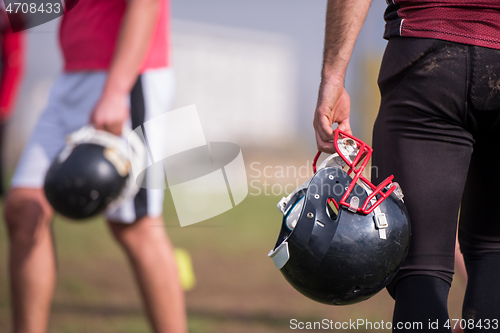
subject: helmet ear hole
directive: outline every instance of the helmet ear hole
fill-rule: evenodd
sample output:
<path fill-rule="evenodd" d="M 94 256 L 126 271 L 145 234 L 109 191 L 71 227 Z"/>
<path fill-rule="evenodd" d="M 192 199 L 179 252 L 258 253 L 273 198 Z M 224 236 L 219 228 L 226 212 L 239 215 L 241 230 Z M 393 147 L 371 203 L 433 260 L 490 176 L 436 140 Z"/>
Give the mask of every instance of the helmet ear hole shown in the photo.
<path fill-rule="evenodd" d="M 293 230 L 295 227 L 300 217 L 301 212 L 304 205 L 305 196 L 302 196 L 294 205 L 286 217 L 286 224 L 289 230 Z"/>
<path fill-rule="evenodd" d="M 339 206 L 337 202 L 333 198 L 329 198 L 327 201 L 327 213 L 329 217 L 333 220 L 337 219 L 339 212 Z"/>

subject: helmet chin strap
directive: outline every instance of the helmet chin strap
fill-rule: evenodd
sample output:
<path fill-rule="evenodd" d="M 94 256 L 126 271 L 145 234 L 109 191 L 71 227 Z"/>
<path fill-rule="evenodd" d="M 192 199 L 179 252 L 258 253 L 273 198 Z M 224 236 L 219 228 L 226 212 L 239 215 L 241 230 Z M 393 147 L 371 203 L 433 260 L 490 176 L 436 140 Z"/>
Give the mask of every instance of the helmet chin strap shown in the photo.
<path fill-rule="evenodd" d="M 343 168 L 347 166 L 347 165 L 339 155 L 338 153 L 334 153 L 326 158 L 320 165 L 317 170 L 319 170 L 326 167 L 335 167 L 343 169 Z"/>

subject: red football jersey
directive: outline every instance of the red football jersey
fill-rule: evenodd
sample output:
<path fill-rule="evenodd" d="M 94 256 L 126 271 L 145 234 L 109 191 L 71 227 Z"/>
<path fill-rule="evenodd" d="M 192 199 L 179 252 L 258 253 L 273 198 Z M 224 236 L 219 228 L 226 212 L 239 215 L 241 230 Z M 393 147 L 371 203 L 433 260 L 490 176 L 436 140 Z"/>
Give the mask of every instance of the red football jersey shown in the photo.
<path fill-rule="evenodd" d="M 65 61 L 64 70 L 69 71 L 96 70 L 104 70 L 108 69 L 112 60 L 121 24 L 127 5 L 126 0 L 79 0 L 78 4 L 68 12 L 63 15 L 59 34 L 61 47 Z M 159 15 L 155 19 L 156 25 L 153 37 L 150 43 L 149 49 L 141 67 L 141 71 L 151 68 L 167 67 L 169 62 L 169 36 L 168 32 L 169 18 L 169 0 L 161 0 Z"/>
<path fill-rule="evenodd" d="M 388 0 L 389 5 L 385 13 L 386 26 L 384 36 L 387 39 L 394 36 L 432 38 L 467 44 L 500 49 L 500 0 Z"/>
<path fill-rule="evenodd" d="M 19 89 L 25 66 L 24 62 L 25 50 L 25 34 L 21 31 L 14 34 L 9 24 L 9 19 L 5 10 L 0 8 L 0 123 L 5 122 L 11 114 L 14 108 L 17 95 Z"/>

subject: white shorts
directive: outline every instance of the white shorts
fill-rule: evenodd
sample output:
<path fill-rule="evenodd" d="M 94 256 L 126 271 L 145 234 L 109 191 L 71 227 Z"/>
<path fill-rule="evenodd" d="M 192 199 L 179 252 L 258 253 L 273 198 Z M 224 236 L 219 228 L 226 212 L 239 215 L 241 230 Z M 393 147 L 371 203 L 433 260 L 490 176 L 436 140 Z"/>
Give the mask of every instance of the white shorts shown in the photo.
<path fill-rule="evenodd" d="M 47 107 L 42 113 L 28 142 L 25 147 L 11 182 L 11 188 L 43 188 L 45 175 L 52 161 L 65 145 L 65 137 L 70 133 L 77 130 L 89 123 L 90 115 L 101 96 L 107 76 L 107 71 L 91 72 L 64 73 L 59 76 L 52 87 Z M 148 120 L 170 110 L 174 95 L 174 79 L 173 70 L 169 68 L 161 68 L 147 71 L 141 74 L 130 95 L 131 115 L 127 125 L 133 129 L 141 125 Z M 125 223 L 131 223 L 146 215 L 156 217 L 162 214 L 163 209 L 164 189 L 147 189 L 141 188 L 135 197 L 125 199 L 118 209 L 105 212 L 109 220 Z"/>

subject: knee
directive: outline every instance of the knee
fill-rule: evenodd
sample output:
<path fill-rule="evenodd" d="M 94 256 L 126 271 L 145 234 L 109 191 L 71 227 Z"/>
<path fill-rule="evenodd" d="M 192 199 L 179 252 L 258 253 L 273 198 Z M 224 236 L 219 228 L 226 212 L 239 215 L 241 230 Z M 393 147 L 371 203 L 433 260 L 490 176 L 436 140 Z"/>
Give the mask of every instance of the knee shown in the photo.
<path fill-rule="evenodd" d="M 44 229 L 50 228 L 50 224 L 53 214 L 50 204 L 46 200 L 42 191 L 38 189 L 14 189 L 8 195 L 5 206 L 4 215 L 9 237 L 12 243 L 13 242 L 29 245 L 37 242 L 37 237 L 43 234 Z"/>
<path fill-rule="evenodd" d="M 140 250 L 147 251 L 148 248 L 152 247 L 159 242 L 162 243 L 169 243 L 161 219 L 159 222 L 155 218 L 145 217 L 132 224 L 126 224 L 110 222 L 109 225 L 111 232 L 117 242 L 127 250 L 137 251 Z"/>

